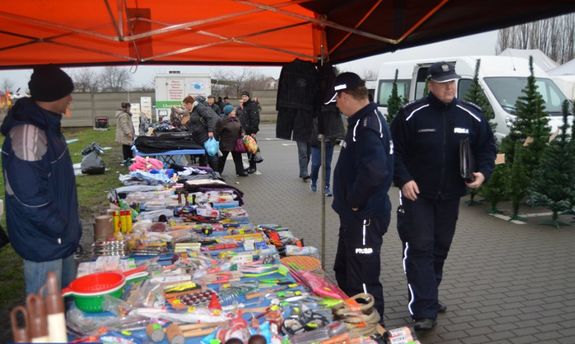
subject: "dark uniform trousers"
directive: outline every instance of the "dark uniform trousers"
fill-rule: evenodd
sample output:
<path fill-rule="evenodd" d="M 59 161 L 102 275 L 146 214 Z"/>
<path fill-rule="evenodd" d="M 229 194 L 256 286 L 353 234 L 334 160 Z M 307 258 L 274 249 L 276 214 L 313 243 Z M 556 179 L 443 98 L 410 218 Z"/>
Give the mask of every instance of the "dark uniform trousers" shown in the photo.
<path fill-rule="evenodd" d="M 334 266 L 335 275 L 339 287 L 350 297 L 360 293 L 366 292 L 370 294 L 374 297 L 374 307 L 383 318 L 384 310 L 384 303 L 383 288 L 379 279 L 380 271 L 380 254 L 382 243 L 382 238 L 386 231 L 389 224 L 389 218 L 374 218 L 363 220 L 353 220 L 345 219 L 340 216 L 340 225 L 338 245 Z"/>
<path fill-rule="evenodd" d="M 409 301 L 408 308 L 414 320 L 427 318 L 436 320 L 438 307 L 438 288 L 442 280 L 443 268 L 455 231 L 459 208 L 459 198 L 446 200 L 430 199 L 419 197 L 414 202 L 402 197 L 402 205 L 398 210 L 398 232 L 403 244 L 403 264 L 408 284 Z"/>

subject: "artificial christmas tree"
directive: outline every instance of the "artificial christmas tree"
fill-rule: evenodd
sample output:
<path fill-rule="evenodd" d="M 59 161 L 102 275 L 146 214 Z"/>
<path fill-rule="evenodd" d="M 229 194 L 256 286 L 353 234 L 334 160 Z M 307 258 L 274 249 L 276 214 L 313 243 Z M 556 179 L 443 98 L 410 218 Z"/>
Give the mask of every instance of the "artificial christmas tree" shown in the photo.
<path fill-rule="evenodd" d="M 530 179 L 527 172 L 525 161 L 527 153 L 527 149 L 520 142 L 516 142 L 514 152 L 515 155 L 513 163 L 510 168 L 511 172 L 508 177 L 507 186 L 509 197 L 512 203 L 512 215 L 510 220 L 523 220 L 518 216 L 520 205 L 527 194 L 527 186 L 529 185 Z"/>
<path fill-rule="evenodd" d="M 397 85 L 398 73 L 398 69 L 395 69 L 395 75 L 394 80 L 392 86 L 392 91 L 387 103 L 387 114 L 386 118 L 389 124 L 393 119 L 402 106 L 406 102 L 403 98 L 398 95 Z"/>
<path fill-rule="evenodd" d="M 510 172 L 509 165 L 503 164 L 497 164 L 491 176 L 486 184 L 481 187 L 479 191 L 479 195 L 483 197 L 489 203 L 490 207 L 489 213 L 494 214 L 502 212 L 497 209 L 498 203 L 506 199 L 507 195 L 507 183 L 506 179 Z"/>
<path fill-rule="evenodd" d="M 501 146 L 501 150 L 505 153 L 506 159 L 511 166 L 511 174 L 509 180 L 508 189 L 513 206 L 513 210 L 512 219 L 516 219 L 518 215 L 519 206 L 527 194 L 527 190 L 530 186 L 534 171 L 539 167 L 539 163 L 543 152 L 546 147 L 550 134 L 550 130 L 547 124 L 548 120 L 543 99 L 537 88 L 536 81 L 533 72 L 533 59 L 531 56 L 529 60 L 530 75 L 527 79 L 527 86 L 522 90 L 523 96 L 519 97 L 515 105 L 516 110 L 515 112 L 516 118 L 513 122 L 509 135 L 503 139 Z M 515 166 L 518 157 L 518 153 L 521 153 L 520 166 Z"/>
<path fill-rule="evenodd" d="M 575 198 L 575 156 L 572 150 L 572 145 L 569 139 L 568 131 L 569 127 L 568 119 L 569 113 L 569 104 L 566 100 L 563 106 L 563 122 L 560 135 L 548 145 L 548 146 L 543 152 L 538 169 L 534 172 L 529 195 L 529 203 L 535 206 L 544 206 L 552 211 L 552 215 L 551 224 L 557 228 L 561 225 L 567 225 L 559 221 L 559 213 L 570 210 Z"/>

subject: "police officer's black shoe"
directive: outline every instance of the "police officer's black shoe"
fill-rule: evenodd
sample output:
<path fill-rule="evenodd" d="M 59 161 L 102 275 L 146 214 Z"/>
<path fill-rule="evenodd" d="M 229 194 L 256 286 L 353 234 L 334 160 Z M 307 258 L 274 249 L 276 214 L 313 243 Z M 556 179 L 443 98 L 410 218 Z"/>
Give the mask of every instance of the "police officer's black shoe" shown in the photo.
<path fill-rule="evenodd" d="M 247 169 L 246 172 L 250 174 L 252 174 L 256 172 L 256 168 L 251 167 Z"/>
<path fill-rule="evenodd" d="M 447 311 L 447 307 L 446 305 L 441 303 L 442 302 L 438 302 L 438 308 L 437 312 L 442 314 L 446 312 Z"/>
<path fill-rule="evenodd" d="M 424 318 L 424 319 L 415 320 L 414 324 L 413 325 L 413 329 L 416 331 L 429 331 L 433 329 L 436 325 L 436 320 L 428 318 Z"/>

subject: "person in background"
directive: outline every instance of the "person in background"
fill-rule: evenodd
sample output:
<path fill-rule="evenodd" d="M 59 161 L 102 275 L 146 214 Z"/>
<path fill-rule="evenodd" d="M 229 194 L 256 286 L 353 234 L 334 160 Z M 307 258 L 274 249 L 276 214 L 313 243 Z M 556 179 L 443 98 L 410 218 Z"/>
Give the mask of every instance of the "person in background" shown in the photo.
<path fill-rule="evenodd" d="M 2 148 L 2 160 L 6 205 L 6 222 L 11 243 L 15 251 L 23 258 L 26 293 L 37 293 L 45 283 L 48 272 L 55 272 L 62 287 L 66 286 L 75 278 L 76 267 L 73 255 L 78 249 L 82 231 L 78 212 L 79 208 L 73 167 L 65 137 L 61 133 L 62 114 L 66 111 L 72 101 L 73 81 L 64 71 L 53 65 L 35 67 L 28 84 L 31 96 L 19 99 L 7 114 L 0 129 L 5 138 Z"/>
<path fill-rule="evenodd" d="M 229 98 L 230 97 L 226 96 L 223 99 L 223 106 L 225 106 L 229 104 L 231 105 L 231 101 L 230 103 Z"/>
<path fill-rule="evenodd" d="M 488 122 L 476 105 L 456 98 L 456 83 L 460 76 L 455 73 L 455 67 L 452 63 L 439 62 L 432 64 L 428 70 L 428 95 L 401 108 L 391 125 L 395 148 L 395 163 L 394 184 L 401 188 L 397 224 L 398 232 L 403 245 L 403 264 L 408 283 L 409 297 L 408 309 L 414 321 L 414 329 L 418 331 L 429 331 L 436 326 L 437 314 L 447 310 L 438 300 L 438 288 L 442 280 L 443 267 L 454 235 L 458 216 L 460 197 L 466 193 L 466 188 L 478 189 L 493 171 L 496 152 L 494 137 Z M 477 166 L 473 181 L 465 182 L 460 174 L 459 150 L 461 140 L 469 138 Z"/>
<path fill-rule="evenodd" d="M 259 130 L 260 115 L 257 104 L 250 99 L 250 95 L 248 91 L 243 91 L 241 94 L 241 99 L 240 108 L 236 111 L 238 111 L 238 116 L 245 134 L 251 136 L 256 140 L 256 135 Z M 248 153 L 249 167 L 247 172 L 251 174 L 257 172 L 257 167 L 255 158 L 255 154 Z"/>
<path fill-rule="evenodd" d="M 215 98 L 213 95 L 209 95 L 207 98 L 207 106 L 208 106 L 219 116 L 223 115 L 222 114 L 222 111 L 219 105 L 215 103 Z"/>
<path fill-rule="evenodd" d="M 310 142 L 304 141 L 296 141 L 298 153 L 299 177 L 302 181 L 307 182 L 310 178 L 308 170 L 309 164 L 311 157 L 311 147 Z"/>
<path fill-rule="evenodd" d="M 248 173 L 244 170 L 241 153 L 234 151 L 237 139 L 242 137 L 242 130 L 240 122 L 236 115 L 236 109 L 230 104 L 224 106 L 224 117 L 218 123 L 216 127 L 216 135 L 220 142 L 220 148 L 222 155 L 219 159 L 219 173 L 222 174 L 223 172 L 228 154 L 231 152 L 235 167 L 236 175 L 243 177 L 248 176 Z"/>
<path fill-rule="evenodd" d="M 218 98 L 216 102 L 216 103 L 220 108 L 222 111 L 223 114 L 223 107 L 228 104 L 224 104 L 223 100 L 221 96 L 218 96 Z"/>
<path fill-rule="evenodd" d="M 368 293 L 374 296 L 374 308 L 378 311 L 383 324 L 384 312 L 384 301 L 383 288 L 379 279 L 380 273 L 380 254 L 383 236 L 386 232 L 390 221 L 391 204 L 388 195 L 393 176 L 393 145 L 389 129 L 384 117 L 377 109 L 377 105 L 369 102 L 367 89 L 364 82 L 357 74 L 346 72 L 335 77 L 333 89 L 334 95 L 328 103 L 336 101 L 338 109 L 348 118 L 348 128 L 334 172 L 334 196 L 332 207 L 338 214 L 340 219 L 339 239 L 334 267 L 335 275 L 339 286 L 346 294 L 351 296 L 360 293 Z"/>
<path fill-rule="evenodd" d="M 326 197 L 332 197 L 330 186 L 331 172 L 331 165 L 334 148 L 345 136 L 345 132 L 340 112 L 333 103 L 328 105 L 323 105 L 320 114 L 324 132 L 325 150 L 325 187 L 323 192 Z M 311 148 L 311 180 L 310 189 L 313 193 L 317 191 L 317 183 L 322 162 L 321 159 L 321 143 L 318 137 L 319 121 L 318 117 L 313 118 L 313 124 Z"/>
<path fill-rule="evenodd" d="M 132 119 L 132 115 L 130 111 L 131 106 L 130 103 L 122 102 L 121 105 L 121 110 L 116 113 L 116 130 L 115 141 L 122 145 L 123 163 L 124 166 L 128 166 L 130 163 L 133 156 L 132 153 L 132 146 L 135 136 L 135 129 L 133 125 Z"/>
<path fill-rule="evenodd" d="M 189 131 L 190 131 L 195 142 L 203 147 L 205 142 L 210 138 L 214 137 L 214 134 L 219 117 L 205 102 L 205 98 L 198 96 L 195 98 L 192 96 L 186 96 L 183 101 L 186 112 L 189 113 L 189 119 L 186 125 Z M 213 171 L 218 171 L 218 155 L 212 156 L 206 154 L 200 158 L 200 165 L 205 166 L 207 162 Z"/>

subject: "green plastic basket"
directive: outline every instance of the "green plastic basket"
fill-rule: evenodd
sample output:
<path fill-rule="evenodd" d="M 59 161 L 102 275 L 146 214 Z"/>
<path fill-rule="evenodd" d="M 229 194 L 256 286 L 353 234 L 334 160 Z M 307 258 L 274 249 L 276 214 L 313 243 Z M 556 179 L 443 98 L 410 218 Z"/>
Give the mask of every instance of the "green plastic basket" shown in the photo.
<path fill-rule="evenodd" d="M 79 295 L 77 294 L 73 295 L 74 301 L 76 307 L 84 312 L 91 313 L 96 313 L 104 311 L 103 307 L 103 303 L 106 295 L 117 298 L 121 298 L 123 293 L 123 287 L 121 287 L 111 291 L 98 295 Z"/>

